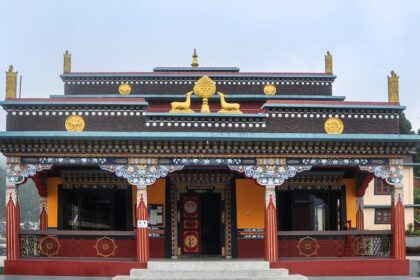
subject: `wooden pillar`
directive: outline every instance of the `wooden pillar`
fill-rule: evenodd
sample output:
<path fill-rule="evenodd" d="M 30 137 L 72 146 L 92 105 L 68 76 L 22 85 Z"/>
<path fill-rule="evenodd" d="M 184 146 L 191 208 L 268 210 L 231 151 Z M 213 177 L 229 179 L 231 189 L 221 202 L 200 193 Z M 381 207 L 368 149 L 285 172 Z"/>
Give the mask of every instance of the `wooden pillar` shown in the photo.
<path fill-rule="evenodd" d="M 391 219 L 392 241 L 392 254 L 395 259 L 406 259 L 405 229 L 405 219 L 404 215 L 403 192 L 403 184 L 394 185 L 391 198 Z"/>
<path fill-rule="evenodd" d="M 270 261 L 268 262 L 273 262 L 277 261 L 278 257 L 278 243 L 277 222 L 276 199 L 275 186 L 265 186 L 265 203 L 266 207 L 265 212 L 265 225 L 264 256 L 265 260 Z"/>
<path fill-rule="evenodd" d="M 48 210 L 47 201 L 47 197 L 40 197 L 40 230 L 47 230 L 48 228 Z"/>
<path fill-rule="evenodd" d="M 356 229 L 359 230 L 364 230 L 364 200 L 363 196 L 359 197 L 356 197 Z"/>
<path fill-rule="evenodd" d="M 18 200 L 17 189 L 17 185 L 7 180 L 6 187 L 6 195 L 5 199 L 6 203 L 6 232 L 7 260 L 16 260 L 20 258 L 20 242 L 19 238 L 20 222 L 20 217 Z"/>
<path fill-rule="evenodd" d="M 146 263 L 149 259 L 150 254 L 149 253 L 149 240 L 148 223 L 147 194 L 147 185 L 137 185 L 137 207 L 136 211 L 137 221 L 136 237 L 137 249 L 136 248 L 137 254 L 137 261 L 141 263 Z"/>

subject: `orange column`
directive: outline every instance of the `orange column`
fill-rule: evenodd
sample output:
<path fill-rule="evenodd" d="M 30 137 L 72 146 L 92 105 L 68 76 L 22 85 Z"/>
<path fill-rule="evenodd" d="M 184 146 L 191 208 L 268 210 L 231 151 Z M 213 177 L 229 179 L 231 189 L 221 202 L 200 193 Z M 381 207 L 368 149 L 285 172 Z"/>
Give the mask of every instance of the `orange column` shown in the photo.
<path fill-rule="evenodd" d="M 142 263 L 146 263 L 149 259 L 150 254 L 149 253 L 149 246 L 148 223 L 147 194 L 147 185 L 138 185 L 137 188 L 137 211 L 136 209 L 137 223 L 136 235 L 137 245 L 137 261 Z"/>
<path fill-rule="evenodd" d="M 48 214 L 47 201 L 47 197 L 41 197 L 40 200 L 40 230 L 47 230 L 48 228 Z"/>
<path fill-rule="evenodd" d="M 356 229 L 359 230 L 364 230 L 364 214 L 363 209 L 364 211 L 364 205 L 363 196 L 359 197 L 356 197 Z"/>
<path fill-rule="evenodd" d="M 265 186 L 265 201 L 266 205 L 265 214 L 265 235 L 264 246 L 265 252 L 264 257 L 266 261 L 272 262 L 277 261 L 278 257 L 278 243 L 277 222 L 276 199 L 275 186 Z"/>
<path fill-rule="evenodd" d="M 17 186 L 7 180 L 6 189 L 6 195 L 5 199 L 6 203 L 6 232 L 7 260 L 16 260 L 20 258 L 20 242 L 19 238 L 20 222 L 20 217 L 18 200 L 17 193 Z"/>
<path fill-rule="evenodd" d="M 403 202 L 403 185 L 401 184 L 396 186 L 395 184 L 392 192 L 391 209 L 391 219 L 392 241 L 392 254 L 395 259 L 406 259 L 405 229 L 404 207 Z"/>

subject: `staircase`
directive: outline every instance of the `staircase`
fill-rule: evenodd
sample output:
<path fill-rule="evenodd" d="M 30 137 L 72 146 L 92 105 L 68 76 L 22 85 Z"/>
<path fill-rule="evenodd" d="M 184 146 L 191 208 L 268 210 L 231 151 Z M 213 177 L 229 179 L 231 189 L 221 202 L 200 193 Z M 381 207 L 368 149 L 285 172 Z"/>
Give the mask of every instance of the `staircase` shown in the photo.
<path fill-rule="evenodd" d="M 202 279 L 209 280 L 213 279 L 217 280 L 238 279 L 242 280 L 246 279 L 269 280 L 306 280 L 307 277 L 300 275 L 289 275 L 288 269 L 269 269 L 269 262 L 257 260 L 253 261 L 247 260 L 164 260 L 160 261 L 148 261 L 148 269 L 132 269 L 129 276 L 117 276 L 112 279 L 115 280 L 171 280 L 191 279 L 198 280 Z"/>

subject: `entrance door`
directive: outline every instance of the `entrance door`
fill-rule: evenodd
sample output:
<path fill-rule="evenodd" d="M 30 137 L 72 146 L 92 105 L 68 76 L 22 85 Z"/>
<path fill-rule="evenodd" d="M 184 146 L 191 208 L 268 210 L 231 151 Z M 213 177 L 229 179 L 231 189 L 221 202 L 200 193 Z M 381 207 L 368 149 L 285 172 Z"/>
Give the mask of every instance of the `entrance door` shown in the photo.
<path fill-rule="evenodd" d="M 203 193 L 193 193 L 183 194 L 181 197 L 181 220 L 182 254 L 188 256 L 221 255 L 221 243 L 223 232 L 223 227 L 221 217 L 221 206 L 222 206 L 220 193 L 208 192 Z"/>

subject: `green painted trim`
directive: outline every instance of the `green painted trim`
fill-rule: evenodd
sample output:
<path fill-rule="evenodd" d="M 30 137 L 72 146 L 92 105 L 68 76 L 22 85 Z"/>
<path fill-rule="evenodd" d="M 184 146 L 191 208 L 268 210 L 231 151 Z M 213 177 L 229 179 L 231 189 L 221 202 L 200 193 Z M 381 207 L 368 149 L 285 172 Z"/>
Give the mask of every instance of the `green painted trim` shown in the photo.
<path fill-rule="evenodd" d="M 348 142 L 352 141 L 361 142 L 403 142 L 420 143 L 420 135 L 381 134 L 340 134 L 342 135 L 326 134 L 296 133 L 251 133 L 221 132 L 195 132 L 193 127 L 190 132 L 185 131 L 175 132 L 153 132 L 144 131 L 140 132 L 94 131 L 77 132 L 55 131 L 6 131 L 0 132 L 0 139 L 26 139 L 30 138 L 39 139 L 90 139 L 113 140 L 179 140 L 202 141 L 210 140 L 211 141 L 304 141 L 339 141 Z"/>
<path fill-rule="evenodd" d="M 403 166 L 413 167 L 420 166 L 420 163 L 403 163 Z"/>
<path fill-rule="evenodd" d="M 404 106 L 382 105 L 353 105 L 347 104 L 349 105 L 342 104 L 344 105 L 332 104 L 301 104 L 297 103 L 295 104 L 265 104 L 261 107 L 264 108 L 342 108 L 363 109 L 390 109 L 397 110 L 401 111 L 406 109 L 406 107 Z"/>
<path fill-rule="evenodd" d="M 205 117 L 220 118 L 233 118 L 231 117 L 238 118 L 266 118 L 266 114 L 233 114 L 211 113 L 184 113 L 186 114 L 180 113 L 171 113 L 151 112 L 146 112 L 142 115 L 147 116 L 152 116 L 173 117 L 186 117 L 201 118 Z"/>
<path fill-rule="evenodd" d="M 225 96 L 230 100 L 259 100 L 263 101 L 270 100 L 327 100 L 341 101 L 345 100 L 345 96 L 307 95 L 297 95 L 281 93 L 281 95 L 267 96 L 261 93 L 262 94 L 226 94 Z M 173 94 L 135 94 L 126 96 L 122 96 L 118 94 L 80 94 L 74 95 L 70 94 L 66 95 L 50 95 L 50 98 L 114 98 L 118 97 L 125 98 L 142 98 L 146 99 L 167 100 L 185 100 L 185 94 Z M 200 98 L 194 95 L 195 96 L 190 96 L 195 100 L 199 100 Z M 220 99 L 219 95 L 215 95 L 211 98 L 216 99 Z"/>

